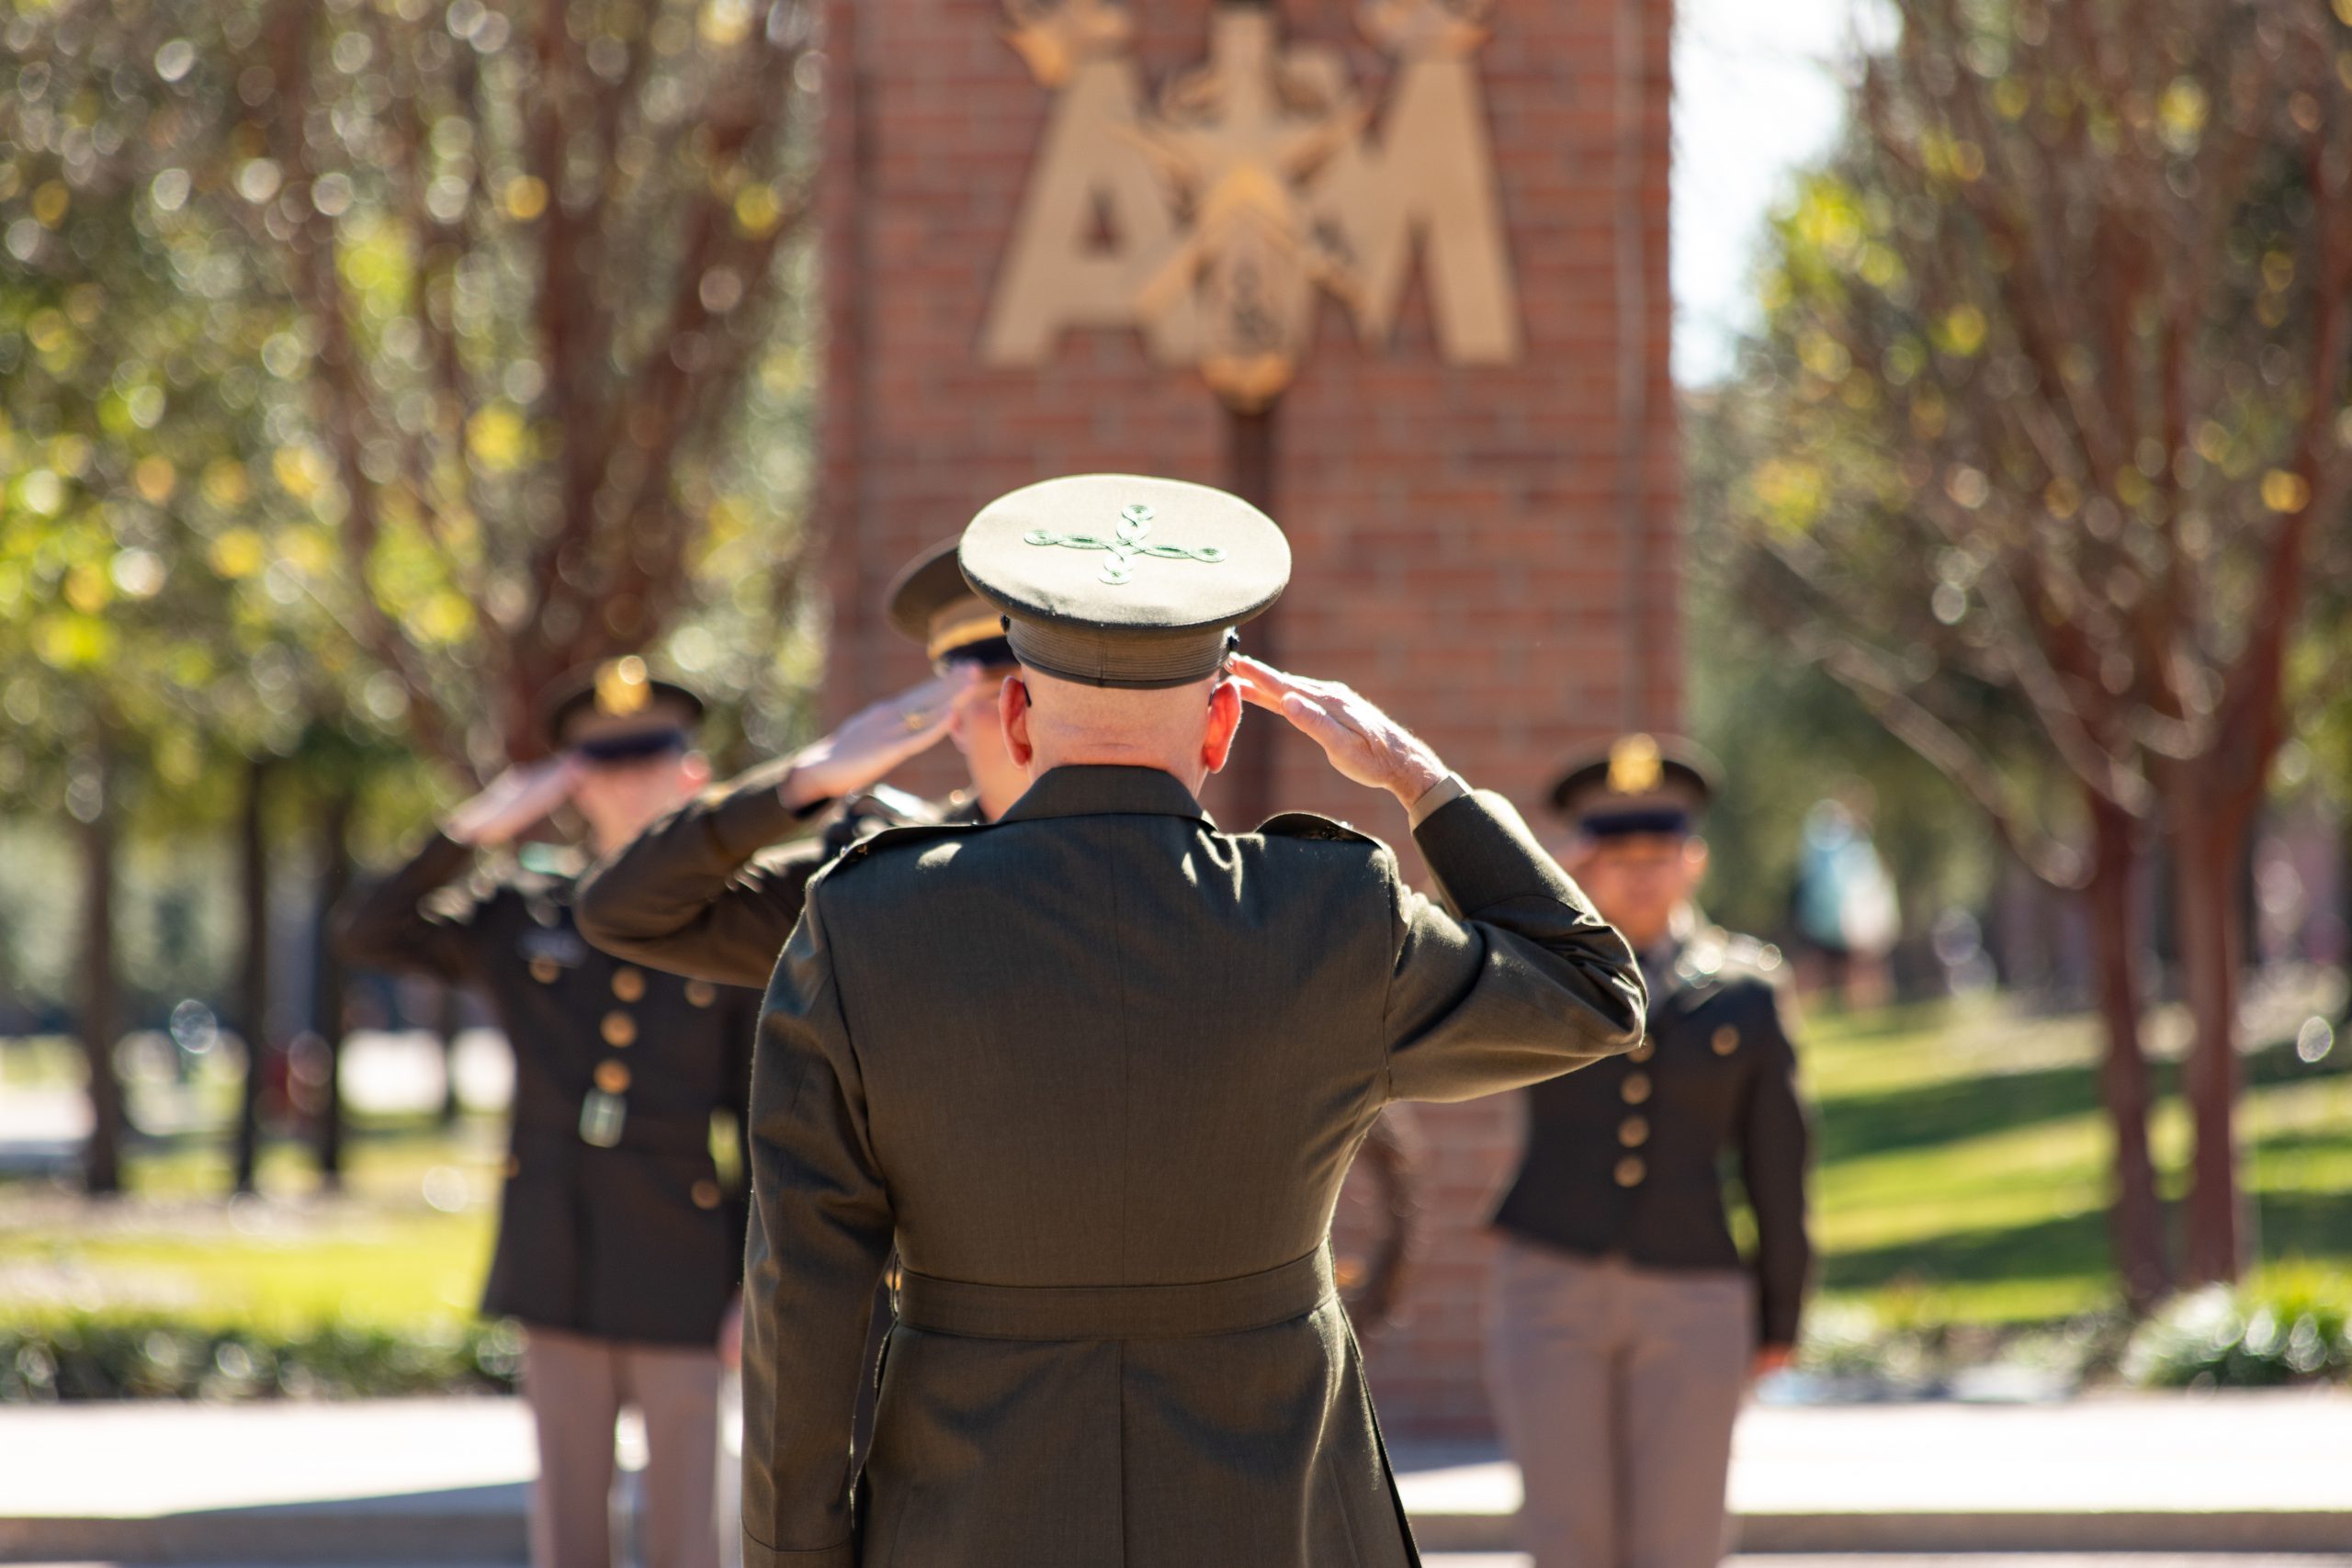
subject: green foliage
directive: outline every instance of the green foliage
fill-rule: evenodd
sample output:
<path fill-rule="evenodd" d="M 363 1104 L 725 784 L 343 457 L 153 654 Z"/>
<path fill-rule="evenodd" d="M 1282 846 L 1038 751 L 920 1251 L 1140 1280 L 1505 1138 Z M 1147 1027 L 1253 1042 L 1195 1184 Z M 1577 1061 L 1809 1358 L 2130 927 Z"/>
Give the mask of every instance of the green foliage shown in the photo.
<path fill-rule="evenodd" d="M 1689 728 L 1723 762 L 1728 786 L 1709 812 L 1710 874 L 1702 896 L 1710 917 L 1737 930 L 1778 938 L 1786 931 L 1804 816 L 1824 798 L 1858 799 L 1901 896 L 1906 932 L 1917 933 L 1945 908 L 1980 906 L 1990 884 L 1996 848 L 1982 819 L 1945 776 L 1879 725 L 1848 690 L 1814 664 L 1791 659 L 1747 614 L 1738 570 L 1742 542 L 1729 495 L 1753 457 L 1737 391 L 1686 397 L 1682 422 L 1687 493 L 1686 572 Z"/>
<path fill-rule="evenodd" d="M 2232 741 L 2228 703 L 2267 703 L 2264 668 L 2325 559 L 2306 556 L 2313 522 L 2341 507 L 2348 479 L 2340 361 L 2332 361 L 2351 195 L 2335 148 L 2352 119 L 2352 34 L 2319 7 L 2262 0 L 2148 0 L 2145 5 L 1987 6 L 1904 0 L 1896 40 L 1863 60 L 1849 132 L 1836 154 L 1800 181 L 1772 231 L 1760 279 L 1766 322 L 1722 400 L 1736 457 L 1719 491 L 1733 536 L 1720 554 L 1744 618 L 1842 683 L 2003 824 L 2036 869 L 2064 883 L 2082 874 L 2080 801 L 2087 791 L 2157 825 L 2194 808 L 2156 798 L 2209 756 L 2236 793 L 2261 780 Z"/>
<path fill-rule="evenodd" d="M 402 1330 L 372 1325 L 328 1324 L 277 1335 L 254 1325 L 205 1325 L 152 1310 L 60 1310 L 0 1325 L 0 1403 L 137 1398 L 235 1400 L 283 1397 L 368 1398 L 514 1391 L 521 1339 L 513 1324 L 426 1325 Z"/>
<path fill-rule="evenodd" d="M 2352 1382 L 2352 1273 L 2307 1265 L 2284 1265 L 2265 1270 L 2236 1287 L 2213 1286 L 2180 1298 L 2142 1328 L 2125 1356 L 2124 1374 L 2137 1384 L 2164 1388 L 2266 1387 L 2312 1382 Z"/>

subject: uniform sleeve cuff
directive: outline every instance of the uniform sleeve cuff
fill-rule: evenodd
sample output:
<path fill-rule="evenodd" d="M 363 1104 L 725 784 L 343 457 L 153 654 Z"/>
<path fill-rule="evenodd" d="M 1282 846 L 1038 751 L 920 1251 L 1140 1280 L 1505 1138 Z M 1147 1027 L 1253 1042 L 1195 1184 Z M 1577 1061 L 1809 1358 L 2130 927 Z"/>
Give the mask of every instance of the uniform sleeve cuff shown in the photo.
<path fill-rule="evenodd" d="M 1410 829 L 1418 829 L 1425 820 L 1442 807 L 1469 793 L 1468 786 L 1457 773 L 1449 773 L 1412 802 L 1408 811 Z"/>

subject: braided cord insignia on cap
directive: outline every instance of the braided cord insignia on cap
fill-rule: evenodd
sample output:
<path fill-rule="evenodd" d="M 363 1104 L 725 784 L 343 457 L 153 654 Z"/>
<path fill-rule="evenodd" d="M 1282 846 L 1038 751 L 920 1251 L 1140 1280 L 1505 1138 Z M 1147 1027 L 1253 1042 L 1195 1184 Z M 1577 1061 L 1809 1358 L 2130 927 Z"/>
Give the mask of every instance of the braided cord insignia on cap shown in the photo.
<path fill-rule="evenodd" d="M 1023 536 L 1023 542 L 1034 547 L 1057 547 L 1109 552 L 1111 558 L 1102 567 L 1099 579 L 1107 585 L 1123 586 L 1132 582 L 1135 564 L 1138 557 L 1192 560 L 1209 565 L 1220 564 L 1228 558 L 1227 551 L 1217 546 L 1191 547 L 1171 543 L 1145 544 L 1156 514 L 1148 504 L 1135 503 L 1123 507 L 1113 538 L 1088 534 L 1064 534 L 1043 528 L 1030 530 Z"/>

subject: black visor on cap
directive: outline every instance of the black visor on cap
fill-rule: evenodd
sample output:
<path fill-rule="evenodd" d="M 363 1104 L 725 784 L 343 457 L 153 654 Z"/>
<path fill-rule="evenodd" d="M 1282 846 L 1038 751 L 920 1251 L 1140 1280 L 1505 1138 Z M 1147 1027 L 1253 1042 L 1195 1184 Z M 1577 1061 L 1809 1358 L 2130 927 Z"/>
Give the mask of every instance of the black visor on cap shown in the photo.
<path fill-rule="evenodd" d="M 1585 834 L 1597 840 L 1642 836 L 1688 836 L 1691 822 L 1689 812 L 1678 807 L 1666 807 L 1634 810 L 1593 812 L 1581 817 L 1578 826 Z"/>
<path fill-rule="evenodd" d="M 575 744 L 571 750 L 590 762 L 614 762 L 640 760 L 673 752 L 682 753 L 689 749 L 688 738 L 683 730 L 672 728 L 650 730 L 583 740 Z"/>

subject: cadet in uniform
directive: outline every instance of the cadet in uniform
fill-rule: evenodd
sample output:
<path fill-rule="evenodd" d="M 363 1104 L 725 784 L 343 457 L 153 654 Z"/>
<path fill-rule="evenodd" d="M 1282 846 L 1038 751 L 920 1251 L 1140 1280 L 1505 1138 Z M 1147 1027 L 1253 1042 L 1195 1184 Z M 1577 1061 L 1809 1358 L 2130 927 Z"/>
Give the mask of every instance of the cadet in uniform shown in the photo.
<path fill-rule="evenodd" d="M 800 912 L 805 886 L 818 868 L 866 831 L 905 820 L 966 822 L 993 819 L 1026 789 L 1027 776 L 1008 757 L 996 713 L 996 688 L 1013 665 L 1001 615 L 972 593 L 956 563 L 956 541 L 949 540 L 910 562 L 885 596 L 888 615 L 896 628 L 927 650 L 934 678 L 866 708 L 829 737 L 794 755 L 762 766 L 684 806 L 604 861 L 581 886 L 577 910 L 582 930 L 598 947 L 633 961 L 698 978 L 751 987 L 764 986 Z M 971 788 L 950 801 L 928 805 L 868 792 L 896 766 L 946 735 L 965 756 Z M 811 826 L 838 799 L 844 807 L 821 831 Z"/>
<path fill-rule="evenodd" d="M 1469 792 L 1424 745 L 1348 689 L 1231 660 L 1233 628 L 1269 606 L 1288 580 L 1289 548 L 1271 519 L 1224 492 L 1167 479 L 1088 475 L 1027 487 L 984 508 L 962 541 L 964 574 L 1007 617 L 1020 671 L 999 693 L 1007 746 L 1034 783 L 999 822 L 883 829 L 820 871 L 769 987 L 753 1074 L 753 1215 L 746 1286 L 745 1562 L 753 1568 L 920 1564 L 922 1568 L 1391 1568 L 1417 1561 L 1382 1451 L 1356 1346 L 1334 1291 L 1327 1233 L 1337 1189 L 1374 1116 L 1391 1100 L 1462 1099 L 1528 1084 L 1632 1044 L 1644 998 L 1631 953 L 1499 797 Z M 1385 845 L 1340 823 L 1295 814 L 1230 835 L 1203 815 L 1196 791 L 1227 759 L 1247 701 L 1278 713 L 1319 743 L 1342 774 L 1398 799 L 1451 907 L 1410 893 Z M 895 1239 L 903 1264 L 869 1462 L 854 1474 L 848 1442 L 870 1297 Z"/>
<path fill-rule="evenodd" d="M 1506 1441 L 1524 1473 L 1521 1532 L 1538 1568 L 1710 1568 L 1724 1551 L 1724 1489 L 1734 1422 L 1749 1376 L 1785 1364 L 1794 1342 L 1810 1260 L 1805 1210 L 1806 1123 L 1773 979 L 1779 956 L 1752 941 L 1696 925 L 1690 898 L 1706 865 L 1696 821 L 1712 792 L 1712 768 L 1692 747 L 1634 734 L 1565 774 L 1553 803 L 1573 832 L 1565 863 L 1640 955 L 1650 1000 L 1645 1037 L 1625 1056 L 1529 1090 L 1525 1156 L 1494 1221 L 1503 1235 L 1492 1299 L 1490 1380 Z M 1757 1225 L 1754 1257 L 1745 1269 L 1726 1221 L 1721 1166 L 1734 1160 Z"/>
<path fill-rule="evenodd" d="M 520 869 L 495 875 L 477 869 L 477 850 L 506 844 L 569 800 L 585 819 L 596 848 L 611 849 L 707 781 L 687 735 L 703 705 L 684 688 L 654 679 L 636 657 L 612 660 L 557 692 L 548 719 L 553 760 L 511 771 L 454 812 L 405 866 L 341 911 L 340 947 L 352 963 L 472 986 L 486 995 L 513 1046 L 517 1072 L 499 1231 L 482 1309 L 524 1324 L 523 1386 L 533 1411 L 541 1461 L 529 1532 L 536 1568 L 602 1568 L 613 1560 L 608 1520 L 616 1418 L 624 1404 L 639 1408 L 649 1437 L 641 1556 L 650 1568 L 715 1568 L 718 1389 L 723 1354 L 733 1357 L 744 1233 L 743 1196 L 725 1190 L 712 1150 L 714 1112 L 745 1125 L 756 993 L 651 971 L 594 951 L 574 928 L 571 874 L 525 852 Z"/>

